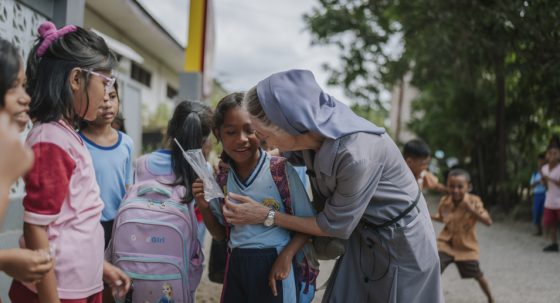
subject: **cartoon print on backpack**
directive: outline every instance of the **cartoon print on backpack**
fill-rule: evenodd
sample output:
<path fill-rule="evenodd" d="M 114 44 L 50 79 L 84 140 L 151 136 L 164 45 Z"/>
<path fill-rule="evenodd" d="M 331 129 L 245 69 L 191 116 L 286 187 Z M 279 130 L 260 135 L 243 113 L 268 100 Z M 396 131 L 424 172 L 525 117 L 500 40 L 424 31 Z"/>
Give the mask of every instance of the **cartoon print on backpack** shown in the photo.
<path fill-rule="evenodd" d="M 160 299 L 159 299 L 158 303 L 174 303 L 173 296 L 173 289 L 170 283 L 164 283 L 162 286 L 162 291 L 161 289 L 162 295 Z"/>

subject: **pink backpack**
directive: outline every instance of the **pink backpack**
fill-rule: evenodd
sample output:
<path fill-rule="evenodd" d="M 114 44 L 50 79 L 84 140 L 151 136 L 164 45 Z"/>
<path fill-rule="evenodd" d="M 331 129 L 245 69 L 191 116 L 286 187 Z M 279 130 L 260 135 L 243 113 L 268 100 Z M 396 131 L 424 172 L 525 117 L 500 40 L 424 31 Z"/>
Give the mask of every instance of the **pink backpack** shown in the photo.
<path fill-rule="evenodd" d="M 132 302 L 166 302 L 183 303 L 194 302 L 195 290 L 199 283 L 202 273 L 203 254 L 197 236 L 197 222 L 194 212 L 193 203 L 185 204 L 180 201 L 186 189 L 182 186 L 173 186 L 167 185 L 174 181 L 174 176 L 157 176 L 150 173 L 146 168 L 146 156 L 137 159 L 137 181 L 129 190 L 123 200 L 114 222 L 112 242 L 108 249 L 111 262 L 132 278 L 133 282 Z"/>

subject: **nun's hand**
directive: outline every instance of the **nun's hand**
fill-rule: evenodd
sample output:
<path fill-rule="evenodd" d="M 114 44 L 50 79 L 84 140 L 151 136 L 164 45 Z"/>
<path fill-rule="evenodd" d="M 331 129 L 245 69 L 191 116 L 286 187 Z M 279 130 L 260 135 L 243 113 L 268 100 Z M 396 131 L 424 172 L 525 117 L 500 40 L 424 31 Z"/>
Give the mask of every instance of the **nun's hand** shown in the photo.
<path fill-rule="evenodd" d="M 233 193 L 228 193 L 228 194 L 225 200 L 225 204 L 223 208 L 223 213 L 225 218 L 228 223 L 236 225 L 253 224 L 262 224 L 265 220 L 269 211 L 268 207 L 256 202 L 249 197 L 240 195 Z"/>

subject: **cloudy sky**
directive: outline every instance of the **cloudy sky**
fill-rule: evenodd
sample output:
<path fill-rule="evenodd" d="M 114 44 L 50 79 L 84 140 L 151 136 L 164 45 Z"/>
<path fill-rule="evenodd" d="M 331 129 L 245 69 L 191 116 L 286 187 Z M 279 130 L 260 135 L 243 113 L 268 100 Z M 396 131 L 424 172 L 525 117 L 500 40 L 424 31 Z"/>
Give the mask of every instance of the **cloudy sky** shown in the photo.
<path fill-rule="evenodd" d="M 313 71 L 319 83 L 325 87 L 328 75 L 321 69 L 321 64 L 328 62 L 335 65 L 337 61 L 337 50 L 333 47 L 315 46 L 311 47 L 311 37 L 304 24 L 302 17 L 303 13 L 310 12 L 316 2 L 311 0 L 257 0 L 213 0 L 215 16 L 216 40 L 214 75 L 230 91 L 244 91 L 255 85 L 260 80 L 275 72 L 295 68 L 309 69 Z M 158 1 L 138 0 L 180 41 L 186 41 L 187 33 L 188 0 L 162 0 Z M 343 102 L 348 103 L 348 99 L 342 94 L 342 90 L 337 87 L 327 87 L 326 90 Z"/>

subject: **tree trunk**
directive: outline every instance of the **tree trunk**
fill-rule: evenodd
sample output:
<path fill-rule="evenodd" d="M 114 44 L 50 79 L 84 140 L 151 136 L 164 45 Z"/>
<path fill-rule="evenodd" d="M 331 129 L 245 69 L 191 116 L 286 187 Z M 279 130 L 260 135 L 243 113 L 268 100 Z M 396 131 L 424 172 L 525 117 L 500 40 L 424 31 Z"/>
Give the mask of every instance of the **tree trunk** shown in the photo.
<path fill-rule="evenodd" d="M 500 52 L 495 63 L 497 103 L 496 119 L 497 141 L 498 146 L 497 151 L 497 159 L 498 169 L 496 179 L 496 192 L 497 202 L 502 205 L 507 202 L 505 183 L 506 173 L 507 154 L 506 150 L 507 144 L 507 134 L 505 116 L 506 107 L 505 100 L 506 102 L 504 55 Z"/>

